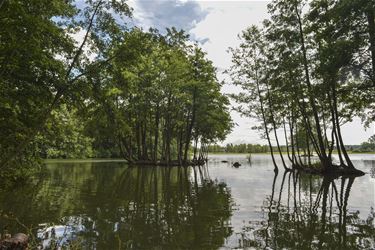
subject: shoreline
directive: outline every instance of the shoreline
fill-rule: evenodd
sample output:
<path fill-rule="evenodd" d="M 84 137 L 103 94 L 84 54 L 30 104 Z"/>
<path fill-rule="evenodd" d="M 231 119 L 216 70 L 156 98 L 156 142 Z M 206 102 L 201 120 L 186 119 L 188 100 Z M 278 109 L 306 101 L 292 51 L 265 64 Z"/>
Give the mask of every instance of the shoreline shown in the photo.
<path fill-rule="evenodd" d="M 124 159 L 120 158 L 79 158 L 65 159 L 57 158 L 55 159 L 42 159 L 43 163 L 58 163 L 62 162 L 66 163 L 73 162 L 83 162 L 81 163 L 88 162 L 128 162 Z M 209 151 L 208 155 L 247 155 L 245 156 L 252 155 L 271 155 L 271 153 L 234 153 L 218 152 L 210 153 Z M 349 155 L 375 155 L 375 152 L 357 153 L 349 152 Z M 287 152 L 283 152 L 282 151 L 283 155 L 287 155 Z M 316 158 L 316 155 L 311 156 Z M 276 157 L 279 154 L 275 154 Z"/>
<path fill-rule="evenodd" d="M 268 155 L 272 154 L 270 152 L 256 153 L 239 153 L 221 152 L 208 152 L 209 155 L 251 155 Z M 349 150 L 348 154 L 351 155 L 365 154 L 366 155 L 375 155 L 375 152 L 350 152 Z M 287 155 L 287 152 L 282 152 L 283 155 Z M 274 153 L 275 156 L 279 155 L 279 153 Z M 337 154 L 337 151 L 334 151 L 333 154 Z M 317 157 L 317 155 L 313 155 L 312 157 Z"/>

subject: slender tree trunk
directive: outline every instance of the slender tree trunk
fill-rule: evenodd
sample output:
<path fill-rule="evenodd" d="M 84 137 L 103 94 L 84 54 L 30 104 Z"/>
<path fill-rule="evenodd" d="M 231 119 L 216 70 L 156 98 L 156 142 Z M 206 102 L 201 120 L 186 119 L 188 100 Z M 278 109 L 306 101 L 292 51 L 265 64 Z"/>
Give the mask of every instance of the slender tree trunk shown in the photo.
<path fill-rule="evenodd" d="M 169 93 L 168 98 L 167 104 L 167 108 L 166 112 L 167 112 L 166 116 L 166 120 L 165 135 L 166 139 L 165 148 L 166 146 L 165 152 L 165 156 L 168 167 L 169 166 L 171 155 L 171 128 L 171 117 L 170 113 L 171 97 L 172 99 L 171 93 Z"/>
<path fill-rule="evenodd" d="M 165 118 L 163 118 L 162 121 L 163 121 L 162 124 L 162 134 L 161 139 L 162 139 L 161 156 L 161 160 L 165 160 L 166 158 L 165 154 L 166 144 L 166 127 L 165 129 L 166 125 Z"/>
<path fill-rule="evenodd" d="M 326 152 L 324 142 L 320 125 L 320 120 L 318 114 L 317 108 L 315 102 L 312 91 L 312 88 L 310 80 L 310 75 L 308 65 L 307 54 L 307 50 L 305 46 L 305 40 L 303 30 L 301 17 L 298 9 L 296 4 L 295 9 L 298 21 L 300 39 L 303 56 L 303 62 L 306 80 L 306 82 L 308 90 L 308 95 L 311 107 L 312 107 L 313 115 L 315 122 L 315 126 L 316 128 L 318 141 L 320 149 L 320 159 L 325 169 L 327 169 L 331 166 L 331 162 L 328 158 Z"/>
<path fill-rule="evenodd" d="M 340 164 L 341 166 L 345 166 L 344 160 L 343 160 L 341 151 L 340 142 L 339 142 L 336 130 L 336 126 L 333 131 L 334 131 L 334 135 L 336 139 L 337 150 L 339 158 Z"/>
<path fill-rule="evenodd" d="M 192 135 L 192 131 L 195 123 L 196 111 L 196 92 L 197 90 L 198 89 L 194 88 L 193 95 L 192 112 L 190 124 L 188 121 L 187 135 L 186 138 L 184 156 L 184 161 L 187 162 L 188 154 L 189 149 Z M 189 119 L 188 120 L 189 122 Z"/>
<path fill-rule="evenodd" d="M 306 137 L 307 149 L 308 165 L 311 166 L 311 158 L 310 145 L 309 136 L 307 130 L 305 131 L 306 133 Z"/>
<path fill-rule="evenodd" d="M 298 106 L 302 115 L 302 120 L 305 125 L 305 127 L 308 132 L 315 151 L 319 157 L 319 159 L 321 155 L 319 146 L 317 140 L 316 142 L 316 138 L 314 136 L 313 131 L 310 124 L 310 120 L 308 115 L 306 111 L 305 103 L 303 100 L 301 105 L 298 101 Z"/>
<path fill-rule="evenodd" d="M 193 157 L 193 161 L 196 161 L 197 160 L 196 156 L 197 152 L 197 148 L 198 140 L 199 139 L 198 136 L 195 138 L 194 148 Z"/>
<path fill-rule="evenodd" d="M 304 164 L 301 158 L 300 153 L 300 147 L 298 143 L 298 139 L 296 137 L 296 144 L 297 150 L 297 154 L 300 166 L 304 166 Z M 298 126 L 296 126 L 296 134 L 298 137 Z"/>
<path fill-rule="evenodd" d="M 342 157 L 340 146 L 340 142 L 339 142 L 336 130 L 336 116 L 332 102 L 333 96 L 332 98 L 328 92 L 328 95 L 330 107 L 332 119 L 332 131 L 333 135 L 336 140 L 337 149 L 340 163 L 341 166 L 343 166 L 345 165 Z M 329 156 L 331 156 L 332 149 L 331 149 L 333 146 L 333 141 L 331 146 Z M 333 137 L 332 138 L 333 140 Z"/>
<path fill-rule="evenodd" d="M 142 127 L 142 159 L 144 160 L 148 160 L 147 142 L 147 121 L 144 121 L 144 123 Z"/>
<path fill-rule="evenodd" d="M 136 129 L 135 133 L 136 135 L 137 153 L 137 159 L 140 160 L 141 160 L 142 155 L 141 148 L 141 135 L 140 126 L 139 122 L 137 122 L 136 126 L 135 130 Z"/>
<path fill-rule="evenodd" d="M 327 126 L 324 114 L 324 112 L 322 112 L 322 120 L 323 124 L 324 136 L 325 143 L 327 148 L 329 147 L 329 143 L 327 133 Z"/>
<path fill-rule="evenodd" d="M 280 157 L 281 158 L 284 169 L 289 169 L 286 166 L 282 152 L 280 146 L 277 134 L 277 130 L 276 123 L 274 118 L 273 109 L 273 104 L 271 98 L 269 89 L 268 84 L 266 84 L 267 90 L 267 95 L 270 108 L 271 119 L 274 130 L 274 134 L 276 141 L 277 146 Z"/>
<path fill-rule="evenodd" d="M 334 113 L 331 101 L 330 95 L 328 94 L 329 103 L 331 115 L 332 128 L 331 135 L 331 144 L 329 148 L 329 152 L 328 156 L 331 160 L 332 158 L 332 153 L 334 148 L 335 142 L 335 129 L 336 131 L 335 120 Z M 337 140 L 336 141 L 337 143 Z"/>
<path fill-rule="evenodd" d="M 294 167 L 294 165 L 298 165 L 296 155 L 295 149 L 294 136 L 294 118 L 293 109 L 291 112 L 291 117 L 289 119 L 289 125 L 291 141 L 292 151 L 293 169 Z"/>
<path fill-rule="evenodd" d="M 184 164 L 183 163 L 182 154 L 183 156 L 183 130 L 181 127 L 180 132 L 178 147 L 178 160 L 180 165 Z"/>
<path fill-rule="evenodd" d="M 350 168 L 354 168 L 354 166 L 350 159 L 348 155 L 342 138 L 340 126 L 338 117 L 337 98 L 335 85 L 333 85 L 333 97 L 332 95 L 333 101 L 333 106 L 335 115 L 336 123 L 336 129 L 338 141 L 340 145 L 341 149 L 341 150 L 346 161 L 348 167 Z"/>
<path fill-rule="evenodd" d="M 368 10 L 366 14 L 368 22 L 368 29 L 370 40 L 370 47 L 372 63 L 372 81 L 375 88 L 375 20 L 374 9 L 370 7 L 368 7 Z"/>
<path fill-rule="evenodd" d="M 153 160 L 155 164 L 157 162 L 158 154 L 158 150 L 159 130 L 160 112 L 159 108 L 159 104 L 158 103 L 156 107 L 155 124 L 154 147 L 154 151 Z"/>
<path fill-rule="evenodd" d="M 261 108 L 262 117 L 264 125 L 266 136 L 270 150 L 272 159 L 274 166 L 274 171 L 278 171 L 278 168 L 274 157 L 272 145 L 271 143 L 266 120 L 264 108 L 263 104 L 263 100 L 261 94 L 259 85 L 257 73 L 256 74 L 256 82 L 258 94 L 259 99 Z"/>
<path fill-rule="evenodd" d="M 329 152 L 328 157 L 331 158 L 332 158 L 332 153 L 334 148 L 335 140 L 334 128 L 333 126 L 331 133 L 331 144 L 329 148 Z"/>
<path fill-rule="evenodd" d="M 293 166 L 294 164 L 294 162 L 291 156 L 290 155 L 289 145 L 288 142 L 287 133 L 286 128 L 285 119 L 283 116 L 283 122 L 284 134 L 286 143 L 286 147 L 287 153 L 288 158 L 292 164 Z"/>

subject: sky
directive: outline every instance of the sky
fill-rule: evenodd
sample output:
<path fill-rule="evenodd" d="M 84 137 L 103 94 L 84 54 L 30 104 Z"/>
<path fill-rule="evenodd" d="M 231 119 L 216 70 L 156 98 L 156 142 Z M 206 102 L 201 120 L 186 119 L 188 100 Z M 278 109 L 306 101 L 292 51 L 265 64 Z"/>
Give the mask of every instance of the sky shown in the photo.
<path fill-rule="evenodd" d="M 134 24 L 147 30 L 150 27 L 156 28 L 162 32 L 168 27 L 174 26 L 179 29 L 183 29 L 190 34 L 191 39 L 199 42 L 204 51 L 207 53 L 207 57 L 213 62 L 218 71 L 218 77 L 220 81 L 222 80 L 229 82 L 227 77 L 223 71 L 231 66 L 231 56 L 227 51 L 229 47 L 236 48 L 239 44 L 238 34 L 250 25 L 261 25 L 262 20 L 268 17 L 267 8 L 268 1 L 256 1 L 252 0 L 242 1 L 223 1 L 203 0 L 199 1 L 191 0 L 130 0 L 129 5 L 134 9 L 133 16 L 133 20 Z M 231 111 L 232 118 L 236 125 L 231 133 L 223 143 L 255 143 L 264 144 L 267 142 L 259 137 L 258 133 L 250 128 L 258 124 L 256 120 L 252 120 L 248 118 L 242 117 L 234 111 Z M 366 140 L 375 133 L 375 128 L 374 124 L 369 128 L 365 130 L 361 124 L 360 119 L 354 119 L 354 121 L 343 126 L 342 131 L 345 143 L 349 145 L 358 144 Z M 228 83 L 223 86 L 222 93 L 234 93 L 238 91 L 236 87 Z"/>

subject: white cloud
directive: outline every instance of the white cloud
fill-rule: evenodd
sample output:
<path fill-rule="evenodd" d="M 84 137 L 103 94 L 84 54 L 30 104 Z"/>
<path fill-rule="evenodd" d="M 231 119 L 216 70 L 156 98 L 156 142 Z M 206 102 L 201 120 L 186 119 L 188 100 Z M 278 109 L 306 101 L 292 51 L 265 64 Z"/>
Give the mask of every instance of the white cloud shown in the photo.
<path fill-rule="evenodd" d="M 206 52 L 209 59 L 212 60 L 219 71 L 219 80 L 228 80 L 222 71 L 229 68 L 231 64 L 231 55 L 226 51 L 230 47 L 235 47 L 239 45 L 238 34 L 251 25 L 260 25 L 263 20 L 268 17 L 267 10 L 268 1 L 198 1 L 201 7 L 208 10 L 208 14 L 204 20 L 196 25 L 191 31 L 194 36 L 199 38 L 208 37 L 209 41 L 201 45 Z M 257 121 L 241 116 L 236 112 L 232 110 L 231 115 L 237 125 L 232 132 L 227 138 L 224 143 L 236 143 L 243 142 L 264 144 L 266 142 L 261 139 L 258 132 L 251 129 Z M 222 90 L 225 93 L 234 93 L 239 91 L 239 88 L 226 84 Z"/>
<path fill-rule="evenodd" d="M 174 26 L 178 29 L 182 29 L 188 32 L 196 26 L 196 24 L 204 20 L 208 12 L 202 8 L 196 1 L 165 0 L 133 0 L 129 2 L 130 6 L 134 8 L 134 18 L 136 25 L 140 26 L 146 29 L 151 27 L 159 29 L 159 30 L 164 32 L 165 28 Z"/>
<path fill-rule="evenodd" d="M 191 32 L 193 34 L 197 37 L 208 37 L 210 41 L 203 45 L 203 47 L 207 52 L 209 57 L 219 69 L 226 69 L 230 66 L 231 56 L 225 51 L 230 47 L 235 47 L 240 43 L 236 36 L 247 27 L 253 24 L 258 25 L 267 17 L 267 2 L 256 2 L 252 1 L 242 2 L 220 1 L 201 1 L 199 3 L 202 8 L 209 10 L 209 12 L 205 19 L 196 26 Z"/>

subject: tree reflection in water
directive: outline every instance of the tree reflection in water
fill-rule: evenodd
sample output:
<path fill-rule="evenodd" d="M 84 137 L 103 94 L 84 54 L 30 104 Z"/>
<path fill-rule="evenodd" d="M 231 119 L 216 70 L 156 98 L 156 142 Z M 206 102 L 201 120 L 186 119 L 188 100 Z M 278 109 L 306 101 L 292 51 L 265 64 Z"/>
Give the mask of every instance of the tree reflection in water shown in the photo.
<path fill-rule="evenodd" d="M 146 249 L 157 247 L 174 249 L 179 248 L 206 248 L 214 249 L 222 245 L 225 238 L 231 234 L 231 230 L 226 225 L 231 215 L 231 200 L 230 193 L 225 184 L 208 179 L 201 167 L 193 168 L 131 168 L 127 170 L 118 186 L 114 188 L 114 191 L 124 203 L 117 211 L 101 211 L 97 221 L 96 230 L 108 233 L 110 235 L 100 234 L 96 240 L 99 245 L 117 241 L 127 248 Z M 109 227 L 115 228 L 115 233 L 99 227 Z M 189 171 L 194 171 L 191 179 Z M 102 215 L 104 219 L 99 219 Z"/>
<path fill-rule="evenodd" d="M 374 221 L 375 215 L 373 206 L 370 210 L 367 220 L 363 220 L 359 218 L 359 211 L 353 212 L 348 212 L 348 201 L 350 193 L 355 177 L 344 177 L 336 178 L 328 176 L 320 177 L 288 171 L 286 171 L 282 176 L 279 192 L 275 194 L 275 184 L 278 176 L 278 172 L 275 173 L 270 196 L 266 198 L 262 207 L 262 211 L 267 219 L 265 222 L 249 222 L 249 226 L 244 226 L 240 235 L 239 244 L 239 248 L 253 247 L 257 248 L 288 249 L 375 249 L 375 228 Z"/>
<path fill-rule="evenodd" d="M 94 165 L 84 168 L 72 168 L 73 173 L 69 173 L 69 169 L 60 166 L 52 169 L 51 177 L 38 187 L 38 192 L 31 196 L 23 196 L 23 206 L 16 206 L 21 200 L 13 201 L 13 213 L 23 215 L 20 220 L 25 219 L 27 225 L 39 225 L 37 235 L 43 239 L 41 243 L 46 248 L 52 245 L 66 245 L 79 243 L 79 249 L 176 249 L 180 248 L 191 249 L 216 249 L 224 244 L 224 239 L 233 233 L 229 223 L 232 213 L 232 200 L 230 191 L 224 183 L 209 179 L 207 167 L 186 168 L 182 167 L 169 168 L 161 167 L 149 167 L 117 168 L 96 167 Z M 67 188 L 57 197 L 54 191 L 56 186 Z M 20 193 L 8 198 L 20 197 Z M 31 211 L 26 204 L 27 203 L 33 207 Z M 70 187 L 70 182 L 75 185 Z M 30 211 L 29 217 L 26 210 Z M 19 228 L 14 230 L 24 230 Z"/>

